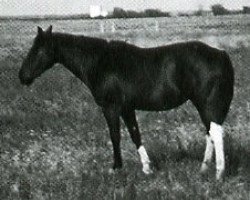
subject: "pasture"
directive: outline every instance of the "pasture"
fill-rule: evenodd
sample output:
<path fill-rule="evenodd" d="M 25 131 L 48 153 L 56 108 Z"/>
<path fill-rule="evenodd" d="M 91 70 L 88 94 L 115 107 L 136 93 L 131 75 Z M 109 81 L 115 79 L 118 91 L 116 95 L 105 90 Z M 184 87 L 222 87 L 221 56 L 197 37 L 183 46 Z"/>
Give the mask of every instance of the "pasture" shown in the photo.
<path fill-rule="evenodd" d="M 0 119 L 1 125 L 0 156 L 0 199 L 43 199 L 142 199 L 250 199 L 250 77 L 250 25 L 249 21 L 250 16 L 240 16 L 172 18 L 111 20 L 99 20 L 85 21 L 81 20 L 49 21 L 0 21 Z M 94 102 L 90 93 L 84 84 L 65 69 L 58 65 L 43 75 L 30 87 L 22 86 L 18 78 L 18 72 L 39 26 L 46 28 L 52 23 L 54 31 L 66 32 L 110 39 L 123 40 L 144 47 L 151 47 L 174 42 L 198 39 L 216 47 L 225 49 L 231 57 L 235 71 L 235 95 L 227 118 L 224 124 L 225 132 L 226 165 L 227 170 L 224 182 L 215 182 L 213 165 L 208 177 L 201 177 L 199 171 L 205 148 L 205 131 L 197 112 L 192 104 L 188 102 L 177 109 L 164 112 L 136 112 L 143 142 L 149 154 L 154 174 L 147 176 L 141 172 L 141 164 L 136 150 L 123 123 L 121 146 L 124 164 L 123 169 L 111 174 L 109 169 L 112 165 L 112 147 L 107 127 L 101 111 Z"/>

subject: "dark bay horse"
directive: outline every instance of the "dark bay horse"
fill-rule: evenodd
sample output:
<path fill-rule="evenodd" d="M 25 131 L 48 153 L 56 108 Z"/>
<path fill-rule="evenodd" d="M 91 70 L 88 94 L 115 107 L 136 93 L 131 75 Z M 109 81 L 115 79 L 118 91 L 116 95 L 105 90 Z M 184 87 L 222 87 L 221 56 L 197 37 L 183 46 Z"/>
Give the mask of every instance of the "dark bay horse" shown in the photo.
<path fill-rule="evenodd" d="M 206 138 L 206 148 L 203 162 L 201 168 L 202 172 L 206 172 L 211 161 L 215 148 L 216 167 L 217 171 L 216 178 L 220 179 L 223 175 L 225 164 L 223 141 L 223 130 L 222 125 L 228 112 L 233 95 L 234 77 L 234 71 L 229 57 L 225 51 L 219 50 L 197 41 L 178 43 L 170 45 L 153 48 L 140 48 L 130 44 L 120 41 L 107 41 L 102 39 L 59 33 L 52 33 L 52 25 L 45 32 L 38 26 L 38 32 L 33 44 L 27 56 L 23 62 L 19 75 L 22 84 L 30 85 L 34 79 L 50 68 L 56 63 L 60 63 L 63 65 L 88 86 L 96 102 L 102 109 L 108 125 L 113 146 L 114 156 L 114 169 L 122 167 L 122 161 L 120 149 L 120 117 L 124 120 L 132 139 L 138 150 L 143 167 L 143 171 L 147 174 L 152 172 L 149 165 L 150 161 L 146 151 L 142 143 L 134 110 L 161 111 L 171 109 L 176 107 L 189 100 L 194 104 L 198 111 L 207 131 Z"/>

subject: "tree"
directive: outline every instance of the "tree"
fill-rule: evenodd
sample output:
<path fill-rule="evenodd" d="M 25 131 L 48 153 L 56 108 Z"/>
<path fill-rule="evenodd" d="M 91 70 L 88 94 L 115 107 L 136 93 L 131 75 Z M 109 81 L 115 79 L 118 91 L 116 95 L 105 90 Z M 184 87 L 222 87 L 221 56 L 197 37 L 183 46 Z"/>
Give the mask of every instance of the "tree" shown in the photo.
<path fill-rule="evenodd" d="M 127 10 L 129 11 L 126 11 L 128 19 L 129 18 L 140 18 L 144 16 L 142 12 L 138 12 L 131 10 Z"/>
<path fill-rule="evenodd" d="M 115 7 L 113 11 L 113 17 L 116 18 L 127 18 L 127 13 L 124 9 L 117 7 Z"/>
<path fill-rule="evenodd" d="M 161 10 L 157 9 L 147 9 L 143 12 L 145 13 L 145 17 L 169 17 L 169 13 L 163 12 Z"/>
<path fill-rule="evenodd" d="M 229 14 L 229 11 L 220 4 L 215 4 L 211 6 L 211 9 L 214 15 L 224 15 Z"/>
<path fill-rule="evenodd" d="M 243 14 L 250 14 L 250 7 L 246 6 L 244 6 L 243 9 Z"/>

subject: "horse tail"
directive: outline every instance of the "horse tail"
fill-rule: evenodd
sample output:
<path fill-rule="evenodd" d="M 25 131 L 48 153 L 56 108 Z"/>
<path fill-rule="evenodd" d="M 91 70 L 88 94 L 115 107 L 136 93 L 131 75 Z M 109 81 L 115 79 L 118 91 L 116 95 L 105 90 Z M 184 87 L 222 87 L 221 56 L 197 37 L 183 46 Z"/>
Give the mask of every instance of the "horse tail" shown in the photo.
<path fill-rule="evenodd" d="M 224 81 L 222 81 L 222 84 L 226 84 L 227 86 L 227 90 L 228 96 L 233 96 L 234 84 L 234 72 L 233 65 L 229 56 L 227 52 L 225 51 L 221 52 L 223 53 L 223 62 L 224 60 L 223 67 Z"/>

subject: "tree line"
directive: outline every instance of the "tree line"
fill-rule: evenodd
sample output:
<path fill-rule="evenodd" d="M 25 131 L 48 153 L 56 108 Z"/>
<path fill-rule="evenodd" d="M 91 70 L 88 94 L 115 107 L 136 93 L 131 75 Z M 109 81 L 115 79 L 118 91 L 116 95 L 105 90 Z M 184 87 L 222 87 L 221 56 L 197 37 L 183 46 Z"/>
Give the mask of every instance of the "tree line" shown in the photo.
<path fill-rule="evenodd" d="M 125 10 L 119 7 L 115 7 L 112 13 L 108 14 L 108 16 L 104 17 L 100 16 L 95 18 L 103 19 L 101 18 L 140 18 L 159 17 L 170 17 L 173 15 L 169 12 L 165 12 L 158 9 L 147 9 L 143 11 Z M 181 12 L 177 13 L 177 16 L 199 16 L 211 14 L 216 16 L 221 15 L 245 14 L 250 14 L 250 7 L 244 6 L 243 6 L 242 10 L 230 10 L 226 9 L 223 5 L 219 4 L 215 4 L 211 6 L 211 10 L 210 11 L 206 11 L 201 8 L 197 10 L 190 13 Z M 54 15 L 38 16 L 10 17 L 0 16 L 0 20 L 4 20 L 5 19 L 10 20 L 14 19 L 27 20 L 49 20 L 53 19 L 56 20 L 87 19 L 91 19 L 90 15 L 88 14 L 81 14 L 77 15 Z"/>
<path fill-rule="evenodd" d="M 171 13 L 169 12 L 164 12 L 158 9 L 147 9 L 142 12 L 138 12 L 130 10 L 127 11 L 121 8 L 116 7 L 110 15 L 108 15 L 108 18 L 137 18 L 156 17 L 171 17 Z M 229 10 L 225 8 L 222 4 L 215 4 L 211 6 L 211 14 L 215 15 L 215 16 L 220 15 L 224 15 L 243 14 L 250 14 L 250 7 L 248 7 L 244 6 L 242 10 Z M 207 13 L 210 11 L 205 11 L 201 8 L 191 13 L 180 12 L 176 15 L 179 16 L 201 16 L 205 13 Z"/>
<path fill-rule="evenodd" d="M 127 10 L 127 11 L 121 8 L 117 7 L 115 9 L 114 7 L 113 13 L 108 16 L 110 18 L 138 18 L 155 17 L 169 17 L 171 16 L 169 12 L 164 12 L 158 9 L 147 9 L 141 12 L 134 11 L 132 10 Z"/>
<path fill-rule="evenodd" d="M 244 6 L 242 10 L 229 10 L 224 7 L 220 4 L 215 4 L 211 6 L 211 8 L 213 15 L 217 16 L 218 15 L 226 15 L 241 14 L 250 14 L 250 7 L 248 7 Z"/>

